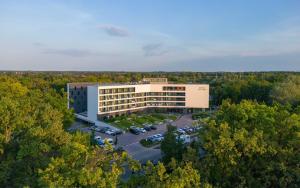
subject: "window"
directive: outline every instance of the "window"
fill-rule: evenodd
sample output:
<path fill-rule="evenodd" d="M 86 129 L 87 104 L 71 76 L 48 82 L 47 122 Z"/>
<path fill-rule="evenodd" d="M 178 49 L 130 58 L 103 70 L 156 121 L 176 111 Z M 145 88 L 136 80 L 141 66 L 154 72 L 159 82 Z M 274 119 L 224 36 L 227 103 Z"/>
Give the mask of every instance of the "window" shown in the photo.
<path fill-rule="evenodd" d="M 165 91 L 185 91 L 185 87 L 183 86 L 164 86 L 163 89 Z"/>

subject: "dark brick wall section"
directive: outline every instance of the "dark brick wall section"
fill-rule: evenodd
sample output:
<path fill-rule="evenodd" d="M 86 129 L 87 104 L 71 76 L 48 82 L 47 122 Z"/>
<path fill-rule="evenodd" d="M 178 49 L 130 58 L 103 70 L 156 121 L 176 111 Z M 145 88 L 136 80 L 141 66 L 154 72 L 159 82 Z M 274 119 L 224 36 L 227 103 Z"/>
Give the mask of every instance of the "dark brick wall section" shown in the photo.
<path fill-rule="evenodd" d="M 70 83 L 69 86 L 69 108 L 73 108 L 76 114 L 77 113 L 86 112 L 87 110 L 87 86 L 92 85 L 94 84 L 90 83 Z"/>

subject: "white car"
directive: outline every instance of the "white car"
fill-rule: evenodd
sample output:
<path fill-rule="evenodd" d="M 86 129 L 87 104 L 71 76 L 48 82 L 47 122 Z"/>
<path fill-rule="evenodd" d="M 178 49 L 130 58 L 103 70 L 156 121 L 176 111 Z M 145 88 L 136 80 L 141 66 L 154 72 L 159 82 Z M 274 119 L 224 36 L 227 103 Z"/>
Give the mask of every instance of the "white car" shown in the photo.
<path fill-rule="evenodd" d="M 177 136 L 177 140 L 179 141 L 179 140 L 183 142 L 184 144 L 192 142 L 191 141 L 190 135 L 179 135 L 181 136 Z"/>
<path fill-rule="evenodd" d="M 111 135 L 115 135 L 116 133 L 116 132 L 110 129 L 106 131 L 105 130 L 105 134 Z"/>
<path fill-rule="evenodd" d="M 162 134 L 157 134 L 152 136 L 152 141 L 158 141 L 159 142 L 163 140 L 164 138 Z"/>
<path fill-rule="evenodd" d="M 178 130 L 177 128 L 177 132 L 180 134 L 186 134 L 186 133 L 183 129 L 179 128 Z"/>
<path fill-rule="evenodd" d="M 96 126 L 92 126 L 91 128 L 90 126 L 90 129 L 95 131 L 98 132 L 100 131 L 100 128 Z"/>
<path fill-rule="evenodd" d="M 138 128 L 139 131 L 143 133 L 145 133 L 147 131 L 143 128 Z"/>
<path fill-rule="evenodd" d="M 95 136 L 94 139 L 98 141 L 102 140 L 101 136 Z"/>

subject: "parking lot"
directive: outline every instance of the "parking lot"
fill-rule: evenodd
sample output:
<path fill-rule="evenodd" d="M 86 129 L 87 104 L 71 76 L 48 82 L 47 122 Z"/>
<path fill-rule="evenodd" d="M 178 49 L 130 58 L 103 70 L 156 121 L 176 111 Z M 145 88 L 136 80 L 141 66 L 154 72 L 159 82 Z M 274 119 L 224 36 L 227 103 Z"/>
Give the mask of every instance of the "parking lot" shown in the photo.
<path fill-rule="evenodd" d="M 134 159 L 139 160 L 142 162 L 146 162 L 148 160 L 156 160 L 160 158 L 161 154 L 160 149 L 155 149 L 155 147 L 151 148 L 146 148 L 142 146 L 139 142 L 139 141 L 148 137 L 155 134 L 162 134 L 166 132 L 166 127 L 167 123 L 166 123 L 159 125 L 154 125 L 158 128 L 155 130 L 147 131 L 147 132 L 139 134 L 140 135 L 135 135 L 129 132 L 127 132 L 123 134 L 115 136 L 113 136 L 98 132 L 94 132 L 96 136 L 101 136 L 101 138 L 111 138 L 115 140 L 117 136 L 117 142 L 116 147 L 121 147 L 131 155 Z M 192 115 L 188 114 L 187 115 L 183 115 L 181 116 L 176 120 L 170 123 L 178 128 L 182 128 L 187 126 L 191 126 L 193 121 L 191 116 Z M 91 132 L 90 127 L 83 124 L 83 123 L 79 122 L 75 122 L 71 129 L 78 129 L 84 132 Z"/>

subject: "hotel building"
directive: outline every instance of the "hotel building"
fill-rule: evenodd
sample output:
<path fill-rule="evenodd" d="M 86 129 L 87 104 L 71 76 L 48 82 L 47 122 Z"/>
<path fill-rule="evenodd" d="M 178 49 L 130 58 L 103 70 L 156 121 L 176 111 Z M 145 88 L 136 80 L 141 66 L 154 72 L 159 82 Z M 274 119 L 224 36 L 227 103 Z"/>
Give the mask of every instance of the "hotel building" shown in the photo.
<path fill-rule="evenodd" d="M 87 83 L 70 83 L 67 85 L 68 93 L 68 107 L 74 109 L 77 115 L 91 122 L 95 122 L 110 117 L 139 111 L 156 109 L 157 110 L 174 111 L 186 113 L 204 109 L 209 107 L 209 85 L 205 84 L 180 84 L 168 83 L 167 78 L 144 78 L 141 82 L 137 83 L 123 84 L 109 84 Z"/>

